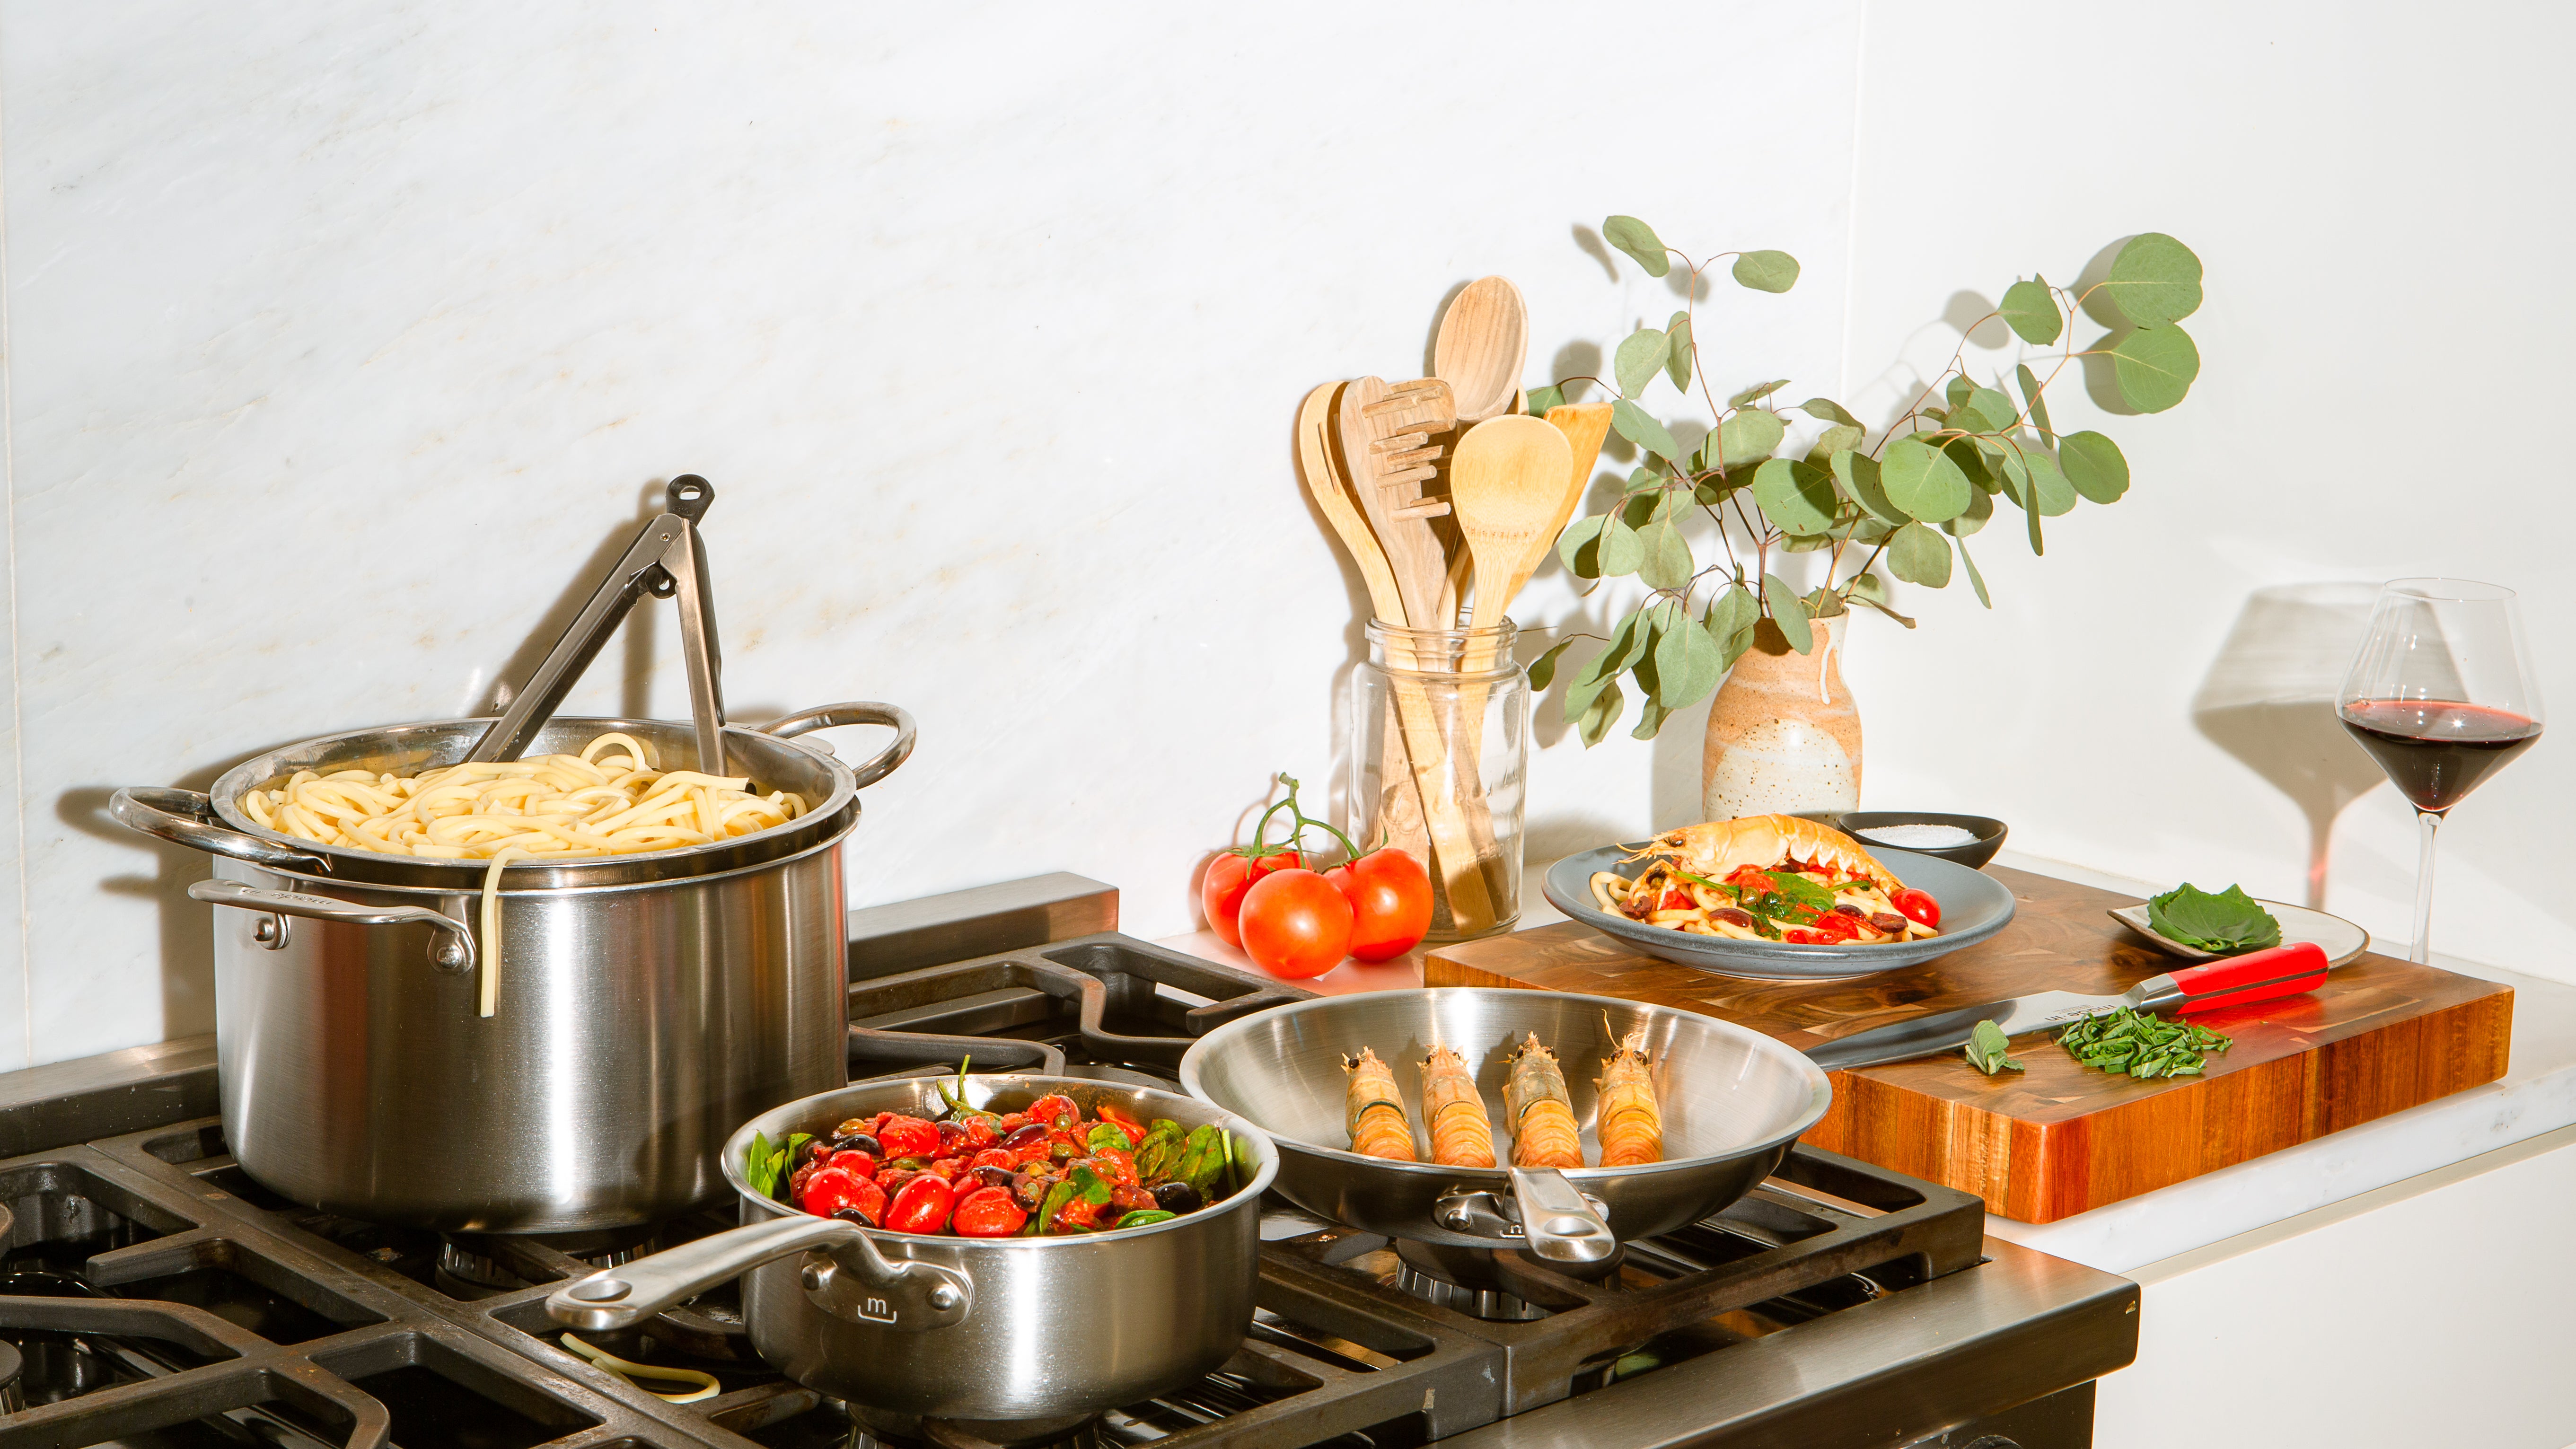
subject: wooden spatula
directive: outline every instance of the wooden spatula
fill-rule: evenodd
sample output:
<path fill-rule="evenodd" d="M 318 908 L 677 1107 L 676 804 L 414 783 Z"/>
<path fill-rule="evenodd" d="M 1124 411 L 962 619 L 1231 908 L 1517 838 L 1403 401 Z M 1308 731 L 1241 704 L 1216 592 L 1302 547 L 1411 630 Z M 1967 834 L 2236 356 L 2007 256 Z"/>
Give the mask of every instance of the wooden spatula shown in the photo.
<path fill-rule="evenodd" d="M 1602 444 L 1611 425 L 1614 405 L 1607 403 L 1564 404 L 1550 409 L 1545 419 L 1565 436 L 1569 444 L 1572 465 L 1566 492 L 1550 534 L 1560 534 L 1577 507 L 1588 484 Z"/>
<path fill-rule="evenodd" d="M 1362 509 L 1386 555 L 1403 608 L 1406 628 L 1438 628 L 1437 609 L 1448 566 L 1445 552 L 1427 520 L 1451 511 L 1447 501 L 1423 498 L 1420 485 L 1436 476 L 1440 445 L 1433 439 L 1456 426 L 1456 415 L 1447 385 L 1436 378 L 1411 381 L 1393 388 L 1377 377 L 1363 377 L 1346 384 L 1336 412 L 1337 435 Z"/>
<path fill-rule="evenodd" d="M 1457 525 L 1473 556 L 1475 580 L 1473 627 L 1486 628 L 1502 621 L 1506 608 L 1553 546 L 1572 468 L 1571 449 L 1566 435 L 1545 419 L 1505 414 L 1476 424 L 1461 438 L 1450 466 L 1451 502 Z"/>
<path fill-rule="evenodd" d="M 1440 322 L 1434 349 L 1434 375 L 1449 385 L 1460 424 L 1471 424 L 1512 411 L 1526 357 L 1528 328 L 1526 304 L 1515 286 L 1502 276 L 1488 276 L 1468 285 L 1451 303 Z"/>

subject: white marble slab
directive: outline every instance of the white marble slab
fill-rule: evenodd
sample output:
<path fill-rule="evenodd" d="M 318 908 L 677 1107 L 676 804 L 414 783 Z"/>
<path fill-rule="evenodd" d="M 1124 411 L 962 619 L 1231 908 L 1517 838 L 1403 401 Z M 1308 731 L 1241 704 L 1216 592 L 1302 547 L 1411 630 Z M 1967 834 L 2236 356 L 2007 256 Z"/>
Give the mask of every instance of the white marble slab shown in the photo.
<path fill-rule="evenodd" d="M 1723 288 L 1706 316 L 1720 391 L 1768 375 L 1830 391 L 1839 372 L 1859 4 L 1671 6 L 1655 45 L 1720 56 L 1758 29 L 1764 58 L 1634 111 L 1635 32 L 1385 6 L 1118 16 L 987 3 L 943 6 L 417 3 L 202 8 L 0 0 L 0 196 L 5 228 L 17 693 L 26 806 L 0 799 L 0 1068 L 75 1056 L 208 1027 L 208 910 L 179 896 L 203 861 L 141 843 L 99 813 L 118 784 L 205 784 L 233 760 L 324 731 L 468 711 L 558 629 L 568 590 L 672 473 L 701 471 L 720 493 L 707 525 L 734 714 L 753 720 L 833 699 L 891 699 L 921 717 L 917 757 L 870 796 L 848 863 L 858 905 L 1062 867 L 1127 884 L 1130 922 L 1166 934 L 1191 921 L 1187 882 L 1277 770 L 1333 781 L 1359 589 L 1296 483 L 1289 425 L 1304 391 L 1328 377 L 1419 375 L 1443 295 L 1482 273 L 1514 276 L 1532 304 L 1531 382 L 1680 304 L 1670 287 L 1587 253 L 1575 231 L 1632 210 L 1698 250 L 1779 246 L 1806 264 L 1785 298 Z M 1699 726 L 1677 719 L 1659 744 L 1584 751 L 1549 722 L 1531 783 L 1542 833 L 1637 832 L 1691 793 Z M 637 647 L 611 647 L 572 707 L 686 714 L 667 619 Z M 1572 613 L 1553 570 L 1527 594 L 1527 618 Z M 1704 138 L 1686 150 L 1638 143 L 1640 127 Z"/>

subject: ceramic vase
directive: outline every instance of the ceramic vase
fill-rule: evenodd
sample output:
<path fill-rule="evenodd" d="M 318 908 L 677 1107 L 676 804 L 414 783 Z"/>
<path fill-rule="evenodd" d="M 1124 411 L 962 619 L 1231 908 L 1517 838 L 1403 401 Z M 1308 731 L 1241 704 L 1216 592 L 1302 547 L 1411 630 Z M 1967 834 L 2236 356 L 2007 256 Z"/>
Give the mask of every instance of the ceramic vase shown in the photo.
<path fill-rule="evenodd" d="M 1805 655 L 1795 651 L 1771 619 L 1758 623 L 1754 640 L 1719 689 L 1710 709 L 1703 754 L 1703 819 L 1714 820 L 1773 813 L 1822 817 L 1858 808 L 1862 769 L 1862 738 L 1859 714 L 1839 671 L 1840 646 L 1850 622 L 1848 614 L 1810 621 L 1815 647 Z"/>

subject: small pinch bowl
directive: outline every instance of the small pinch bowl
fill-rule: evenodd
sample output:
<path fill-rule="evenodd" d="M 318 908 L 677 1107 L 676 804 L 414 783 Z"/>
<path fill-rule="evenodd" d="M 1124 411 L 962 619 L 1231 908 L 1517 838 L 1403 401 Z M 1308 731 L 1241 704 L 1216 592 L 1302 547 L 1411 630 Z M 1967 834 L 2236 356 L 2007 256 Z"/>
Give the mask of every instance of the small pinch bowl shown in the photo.
<path fill-rule="evenodd" d="M 2008 833 L 2004 821 L 1983 816 L 1911 811 L 1855 811 L 1842 813 L 1833 823 L 1835 828 L 1854 839 L 1873 854 L 1888 850 L 1902 850 L 1958 863 L 1973 869 L 1982 869 L 2001 849 Z M 1898 846 L 1873 840 L 1859 833 L 1868 829 L 1917 824 L 1954 827 L 1968 831 L 1977 838 L 1969 843 L 1944 847 Z"/>

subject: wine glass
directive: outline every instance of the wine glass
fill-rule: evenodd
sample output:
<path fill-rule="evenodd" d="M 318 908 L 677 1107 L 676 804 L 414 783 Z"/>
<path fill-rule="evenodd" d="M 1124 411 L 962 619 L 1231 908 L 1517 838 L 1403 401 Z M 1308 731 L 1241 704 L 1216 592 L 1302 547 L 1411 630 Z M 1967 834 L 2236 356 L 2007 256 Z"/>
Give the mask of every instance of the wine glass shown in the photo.
<path fill-rule="evenodd" d="M 2453 579 L 2413 578 L 2391 581 L 2379 593 L 2368 632 L 2338 694 L 2338 716 L 2348 732 L 2368 751 L 2419 812 L 2421 843 L 2411 960 L 2428 962 L 2436 832 L 2443 817 L 2481 782 L 2538 740 L 2544 717 L 2514 591 L 2499 586 Z"/>

